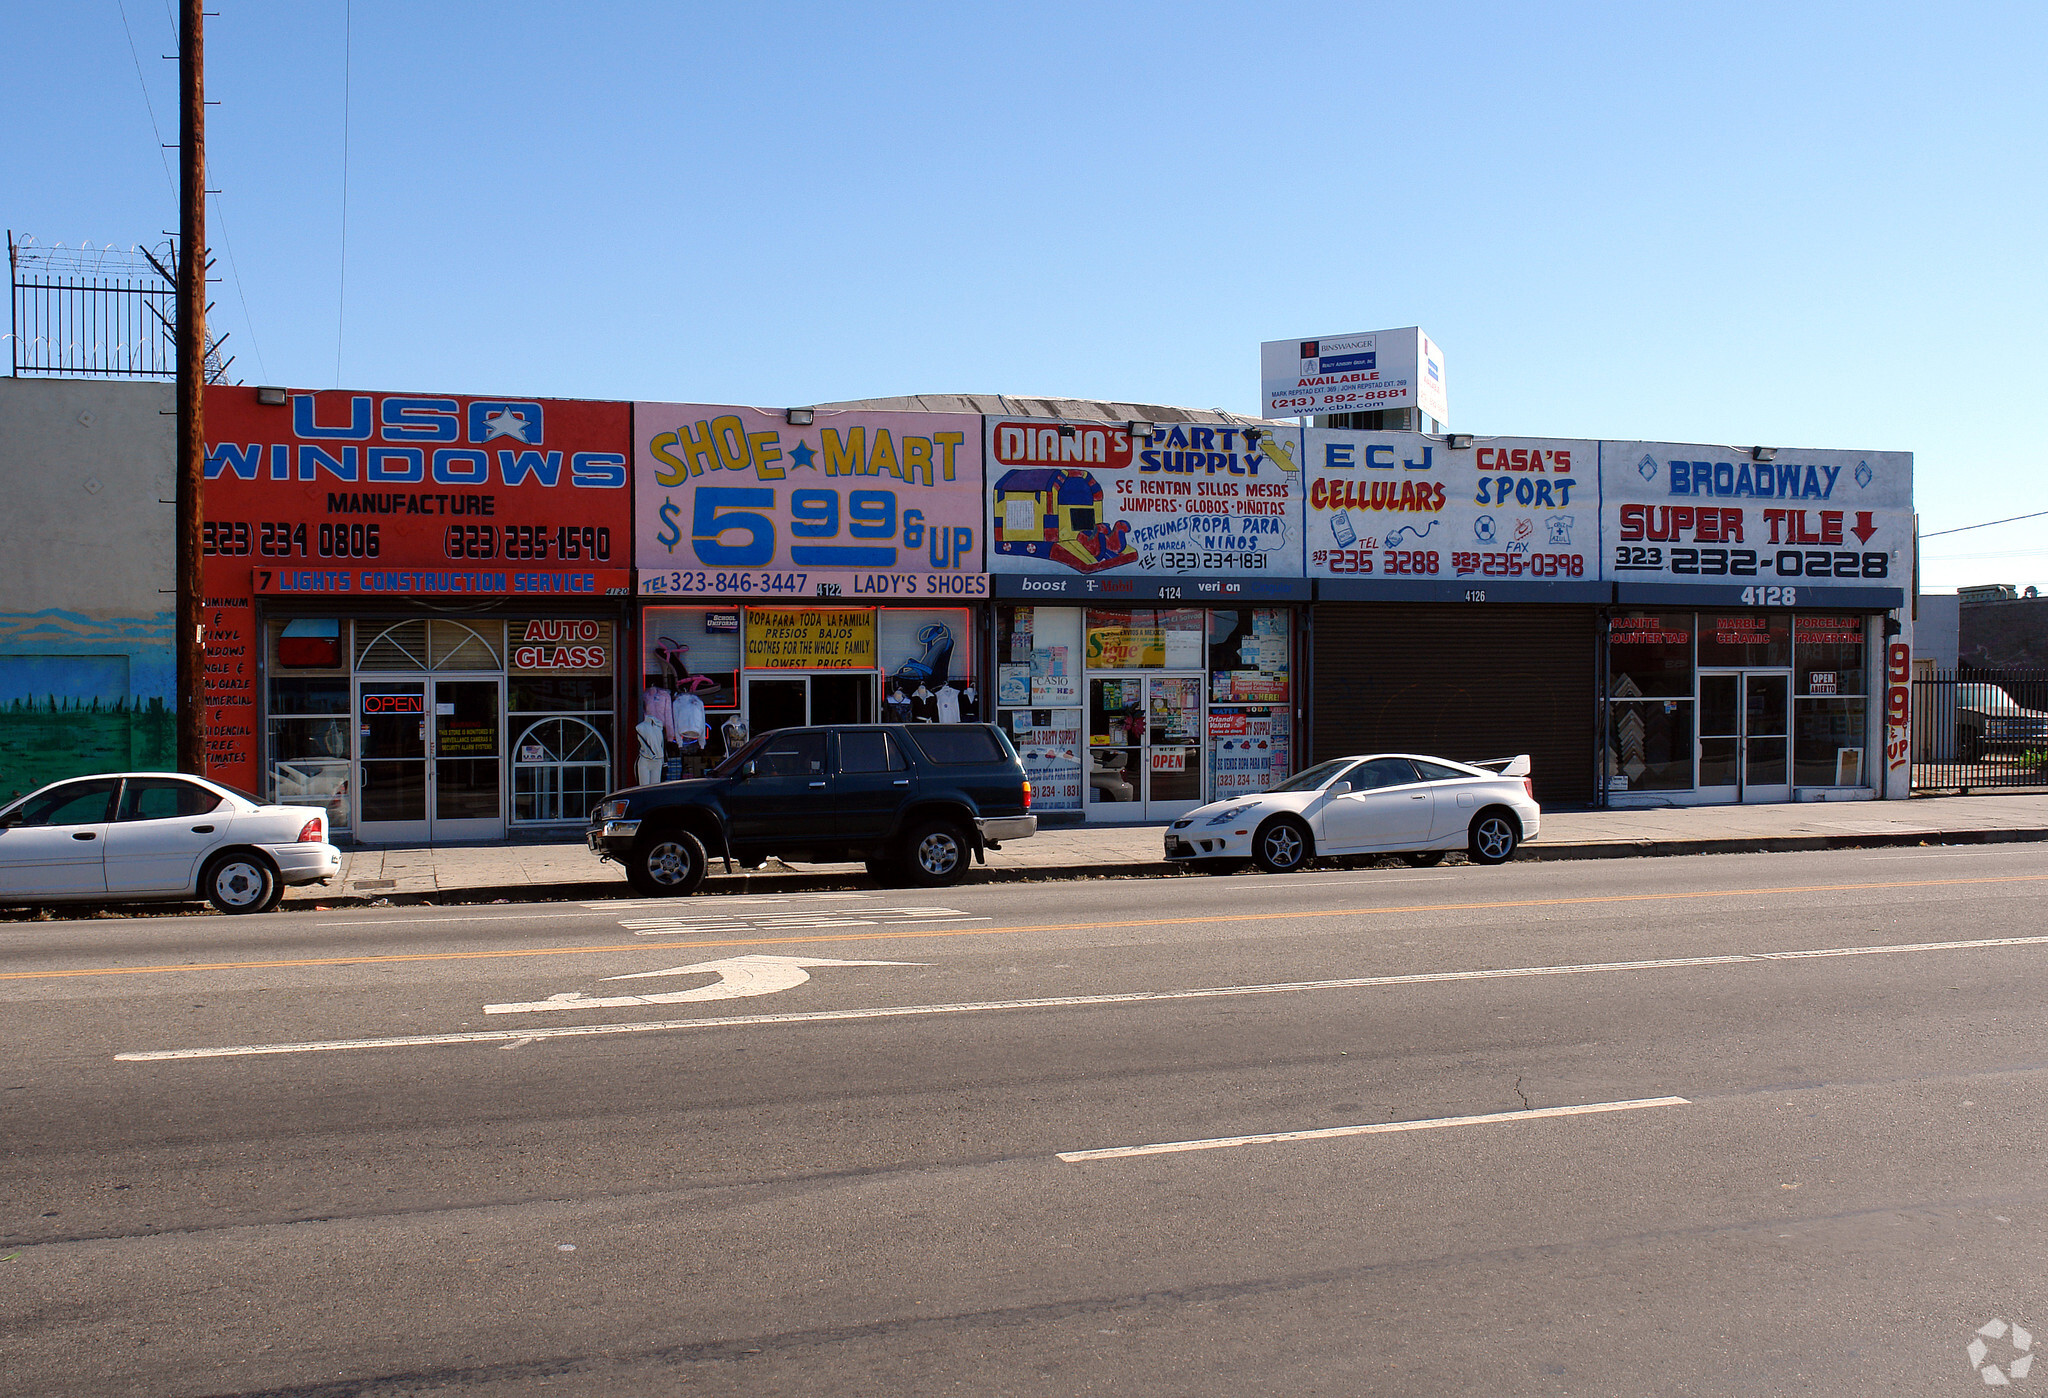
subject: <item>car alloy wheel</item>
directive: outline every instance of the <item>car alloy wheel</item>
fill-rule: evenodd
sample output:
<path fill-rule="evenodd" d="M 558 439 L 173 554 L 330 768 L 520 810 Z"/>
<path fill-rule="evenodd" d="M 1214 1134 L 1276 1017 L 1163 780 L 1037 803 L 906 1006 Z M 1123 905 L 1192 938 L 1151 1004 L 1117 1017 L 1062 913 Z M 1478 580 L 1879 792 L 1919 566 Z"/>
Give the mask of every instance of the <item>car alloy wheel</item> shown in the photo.
<path fill-rule="evenodd" d="M 1492 811 L 1481 815 L 1473 824 L 1470 834 L 1469 853 L 1475 861 L 1483 864 L 1496 865 L 1506 862 L 1513 854 L 1518 842 L 1518 834 L 1511 818 L 1502 812 Z"/>
<path fill-rule="evenodd" d="M 1310 854 L 1310 837 L 1306 829 L 1296 820 L 1281 816 L 1269 822 L 1259 830 L 1255 840 L 1255 859 L 1261 868 L 1272 873 L 1293 872 L 1305 866 Z"/>

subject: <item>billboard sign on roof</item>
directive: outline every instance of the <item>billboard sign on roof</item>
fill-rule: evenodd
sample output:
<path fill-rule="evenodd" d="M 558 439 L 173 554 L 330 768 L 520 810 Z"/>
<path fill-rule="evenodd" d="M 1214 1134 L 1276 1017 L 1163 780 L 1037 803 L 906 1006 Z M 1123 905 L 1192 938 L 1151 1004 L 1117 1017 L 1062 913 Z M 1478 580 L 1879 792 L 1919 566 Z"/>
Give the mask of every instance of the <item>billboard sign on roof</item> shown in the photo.
<path fill-rule="evenodd" d="M 1417 407 L 1440 426 L 1447 422 L 1447 396 L 1442 352 L 1418 327 L 1264 342 L 1261 347 L 1262 414 L 1271 418 L 1303 417 Z"/>

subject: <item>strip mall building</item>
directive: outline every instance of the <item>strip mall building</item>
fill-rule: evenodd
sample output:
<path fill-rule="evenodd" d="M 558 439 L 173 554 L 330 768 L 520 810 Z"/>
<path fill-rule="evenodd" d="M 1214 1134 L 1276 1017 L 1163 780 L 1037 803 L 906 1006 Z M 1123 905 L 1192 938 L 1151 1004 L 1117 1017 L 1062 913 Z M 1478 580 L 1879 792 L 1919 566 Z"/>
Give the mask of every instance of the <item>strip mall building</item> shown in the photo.
<path fill-rule="evenodd" d="M 210 770 L 236 786 L 329 805 L 337 828 L 367 842 L 488 837 L 574 823 L 611 786 L 701 772 L 750 733 L 801 722 L 990 720 L 1004 725 L 1027 761 L 1040 813 L 1080 820 L 1164 820 L 1203 801 L 1262 789 L 1316 759 L 1375 748 L 1480 758 L 1532 753 L 1538 797 L 1552 804 L 1668 804 L 1903 796 L 1913 460 L 1906 454 L 1342 430 L 1146 406 L 961 397 L 797 409 L 215 388 L 208 391 L 207 575 Z"/>

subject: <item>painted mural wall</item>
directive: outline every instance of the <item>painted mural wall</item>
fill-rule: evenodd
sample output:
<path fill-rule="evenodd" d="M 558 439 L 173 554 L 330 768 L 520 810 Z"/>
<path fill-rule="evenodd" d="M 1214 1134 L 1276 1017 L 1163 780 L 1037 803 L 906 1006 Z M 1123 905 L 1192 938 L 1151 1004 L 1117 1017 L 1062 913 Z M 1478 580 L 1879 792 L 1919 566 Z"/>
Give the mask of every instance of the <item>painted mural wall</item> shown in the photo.
<path fill-rule="evenodd" d="M 173 618 L 170 593 L 173 553 L 171 496 L 174 436 L 171 386 L 85 381 L 0 379 L 0 479 L 7 487 L 6 509 L 0 512 L 0 557 L 35 562 L 0 571 L 0 802 L 60 778 L 97 771 L 175 767 Z"/>

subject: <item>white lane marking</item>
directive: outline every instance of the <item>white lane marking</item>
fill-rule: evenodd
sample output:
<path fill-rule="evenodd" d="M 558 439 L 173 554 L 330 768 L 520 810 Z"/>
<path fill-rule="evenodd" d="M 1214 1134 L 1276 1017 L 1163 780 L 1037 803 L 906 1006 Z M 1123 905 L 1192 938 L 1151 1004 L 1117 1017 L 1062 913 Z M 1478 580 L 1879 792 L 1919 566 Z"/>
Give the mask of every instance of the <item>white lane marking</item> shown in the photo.
<path fill-rule="evenodd" d="M 806 929 L 837 928 L 947 921 L 987 921 L 991 918 L 971 916 L 952 908 L 918 906 L 890 907 L 861 906 L 848 908 L 807 908 L 753 915 L 724 913 L 712 907 L 666 917 L 621 920 L 618 926 L 639 936 L 705 932 L 776 932 Z"/>
<path fill-rule="evenodd" d="M 925 964 L 767 955 L 749 955 L 683 966 L 603 978 L 608 981 L 677 975 L 709 973 L 719 977 L 714 983 L 685 991 L 636 996 L 590 997 L 579 991 L 554 995 L 543 1001 L 485 1005 L 485 1014 L 615 1008 L 748 997 L 777 993 L 806 983 L 810 978 L 806 967 L 839 966 L 897 966 Z"/>
<path fill-rule="evenodd" d="M 2008 856 L 2022 851 L 2011 849 L 1985 850 L 1953 850 L 1939 848 L 1915 853 L 1896 855 L 1862 856 L 1864 862 L 1909 861 L 1933 858 L 1986 857 Z"/>
<path fill-rule="evenodd" d="M 1513 1111 L 1473 1116 L 1381 1123 L 1076 1151 L 1058 1153 L 1056 1159 L 1069 1163 L 1267 1144 L 1289 1143 L 1374 1134 L 1397 1133 L 1475 1125 L 1503 1123 L 1690 1104 L 1688 1098 L 1670 1096 L 1664 1097 Z"/>
<path fill-rule="evenodd" d="M 873 901 L 878 895 L 845 891 L 813 893 L 707 895 L 707 903 L 748 907 L 783 904 L 800 901 L 808 902 L 837 899 Z M 627 898 L 581 904 L 587 909 L 604 910 L 655 908 L 676 908 L 680 903 L 673 897 L 635 899 Z"/>
<path fill-rule="evenodd" d="M 329 921 L 312 924 L 319 927 L 358 927 L 388 925 L 409 925 L 454 922 L 531 920 L 538 916 L 557 917 L 585 917 L 598 915 L 594 913 L 558 910 L 543 914 L 530 911 L 495 914 L 390 919 Z M 549 905 L 528 905 L 532 907 L 543 907 Z"/>
<path fill-rule="evenodd" d="M 531 1036 L 520 1038 L 509 1043 L 503 1044 L 500 1051 L 509 1051 L 518 1049 L 531 1044 L 534 1040 Z"/>
<path fill-rule="evenodd" d="M 137 1062 L 493 1042 L 528 1034 L 538 1038 L 624 1034 L 780 1024 L 804 1024 L 1027 1009 L 1062 1008 L 1235 997 L 1418 984 L 1763 963 L 1829 957 L 1881 955 L 2048 945 L 2048 935 L 2040 936 L 1650 960 L 1414 974 L 1239 986 L 826 1011 L 739 1015 L 705 1019 L 656 1021 L 446 1034 L 128 1052 L 115 1055 L 115 1060 Z"/>

